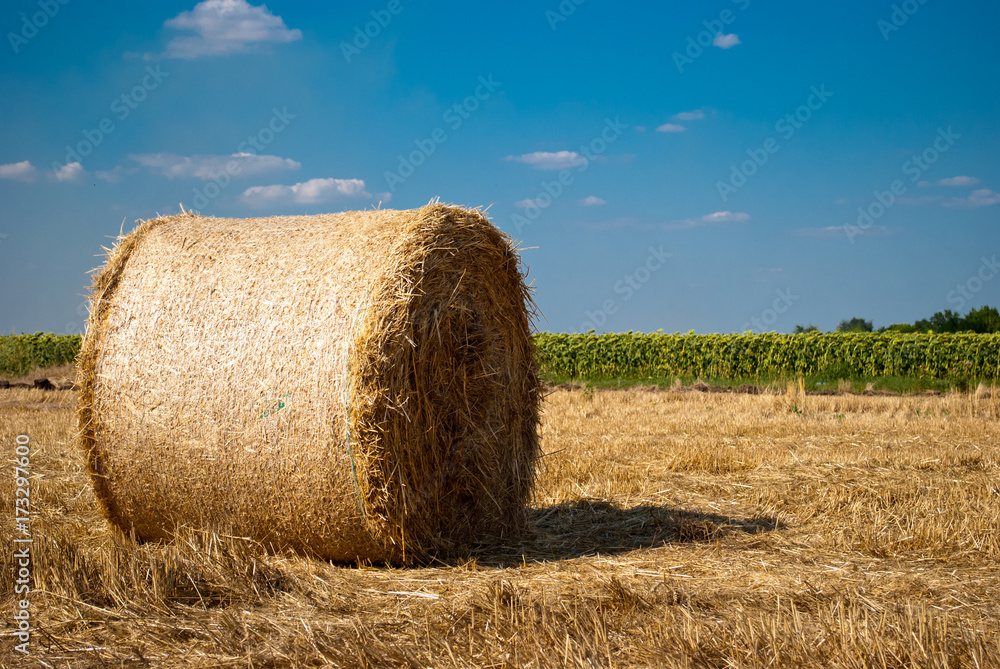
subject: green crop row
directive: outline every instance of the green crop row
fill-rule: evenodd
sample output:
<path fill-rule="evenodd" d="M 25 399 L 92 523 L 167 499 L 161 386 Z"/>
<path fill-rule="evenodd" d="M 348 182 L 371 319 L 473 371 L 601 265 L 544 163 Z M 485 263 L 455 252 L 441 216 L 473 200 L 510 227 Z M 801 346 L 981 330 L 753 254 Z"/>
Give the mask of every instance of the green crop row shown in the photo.
<path fill-rule="evenodd" d="M 829 373 L 847 378 L 888 376 L 996 380 L 1000 377 L 1000 334 L 845 333 L 771 334 L 562 334 L 541 332 L 535 335 L 539 362 L 545 377 L 594 378 L 643 378 L 676 376 L 736 379 Z M 0 337 L 0 374 L 18 376 L 35 368 L 65 364 L 73 360 L 81 344 L 81 336 L 38 333 Z"/>
<path fill-rule="evenodd" d="M 81 335 L 59 335 L 43 333 L 0 336 L 0 374 L 7 376 L 18 376 L 26 374 L 36 368 L 63 365 L 73 361 L 81 345 Z"/>
<path fill-rule="evenodd" d="M 887 332 L 883 333 L 733 334 L 573 334 L 539 333 L 534 337 L 543 374 L 548 377 L 593 378 L 645 378 L 678 376 L 735 379 L 832 373 L 847 378 L 893 376 L 991 380 L 1000 377 L 1000 334 L 938 334 Z"/>

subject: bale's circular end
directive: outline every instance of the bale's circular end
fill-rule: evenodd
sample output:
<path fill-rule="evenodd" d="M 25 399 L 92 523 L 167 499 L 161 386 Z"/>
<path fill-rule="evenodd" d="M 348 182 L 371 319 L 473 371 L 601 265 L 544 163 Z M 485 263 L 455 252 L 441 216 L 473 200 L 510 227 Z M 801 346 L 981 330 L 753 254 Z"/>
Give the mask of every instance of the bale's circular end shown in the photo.
<path fill-rule="evenodd" d="M 366 492 L 374 529 L 394 541 L 394 550 L 419 553 L 446 551 L 472 542 L 508 536 L 522 530 L 537 455 L 538 383 L 527 305 L 531 304 L 510 242 L 479 213 L 439 206 L 422 209 L 392 250 L 370 294 L 371 305 L 353 343 L 350 430 L 363 450 L 368 483 Z"/>
<path fill-rule="evenodd" d="M 530 330 L 532 305 L 512 242 L 478 211 L 430 204 L 418 210 L 354 212 L 325 216 L 230 220 L 183 216 L 145 222 L 117 245 L 95 281 L 92 312 L 79 360 L 81 440 L 104 512 L 115 525 L 144 539 L 168 539 L 180 525 L 213 526 L 329 559 L 404 562 L 509 537 L 522 530 L 538 455 L 539 382 Z"/>

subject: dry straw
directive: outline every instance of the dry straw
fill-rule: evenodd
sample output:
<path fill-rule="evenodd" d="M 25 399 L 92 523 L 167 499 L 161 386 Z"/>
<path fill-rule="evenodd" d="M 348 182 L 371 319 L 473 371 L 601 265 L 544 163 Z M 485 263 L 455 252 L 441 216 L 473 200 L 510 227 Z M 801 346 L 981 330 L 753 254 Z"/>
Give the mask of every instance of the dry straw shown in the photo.
<path fill-rule="evenodd" d="M 231 220 L 185 215 L 148 220 L 118 242 L 94 282 L 90 321 L 79 359 L 81 441 L 106 518 L 124 531 L 146 540 L 168 540 L 181 526 L 212 527 L 254 538 L 278 550 L 293 549 L 330 560 L 404 563 L 515 535 L 523 528 L 539 450 L 537 431 L 539 384 L 530 329 L 533 308 L 514 246 L 481 212 L 433 203 L 418 210 L 350 212 L 330 215 Z"/>

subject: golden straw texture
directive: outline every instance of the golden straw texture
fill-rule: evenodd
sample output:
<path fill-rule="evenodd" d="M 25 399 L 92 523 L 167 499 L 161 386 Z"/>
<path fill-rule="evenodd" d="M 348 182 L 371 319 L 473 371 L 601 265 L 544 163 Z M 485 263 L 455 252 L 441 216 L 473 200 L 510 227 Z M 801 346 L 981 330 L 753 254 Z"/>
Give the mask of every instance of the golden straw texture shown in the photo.
<path fill-rule="evenodd" d="M 330 560 L 405 563 L 516 535 L 523 527 L 537 460 L 539 383 L 530 331 L 533 309 L 514 246 L 478 211 L 431 203 L 415 211 L 382 210 L 325 215 L 234 220 L 184 215 L 147 221 L 118 242 L 94 282 L 91 315 L 79 360 L 80 438 L 105 515 L 115 525 L 143 540 L 168 540 L 181 525 L 216 528 Z"/>

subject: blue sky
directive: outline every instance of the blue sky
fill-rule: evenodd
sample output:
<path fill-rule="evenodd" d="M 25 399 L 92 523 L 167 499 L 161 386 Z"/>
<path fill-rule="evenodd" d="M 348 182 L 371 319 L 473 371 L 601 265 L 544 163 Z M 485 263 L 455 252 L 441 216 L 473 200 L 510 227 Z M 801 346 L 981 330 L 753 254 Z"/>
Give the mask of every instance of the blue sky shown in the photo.
<path fill-rule="evenodd" d="M 1000 302 L 1000 114 L 998 5 L 967 1 L 801 3 L 736 0 L 696 3 L 608 3 L 595 0 L 477 3 L 388 0 L 337 3 L 227 0 L 145 3 L 11 0 L 0 14 L 4 43 L 0 48 L 0 332 L 80 332 L 85 321 L 87 272 L 102 263 L 102 247 L 143 219 L 185 208 L 220 217 L 310 214 L 373 207 L 414 208 L 432 199 L 487 208 L 492 221 L 519 241 L 542 314 L 538 329 L 554 331 L 789 331 L 798 323 L 830 330 L 842 319 L 859 316 L 884 325 Z"/>

